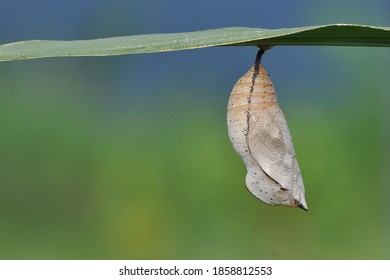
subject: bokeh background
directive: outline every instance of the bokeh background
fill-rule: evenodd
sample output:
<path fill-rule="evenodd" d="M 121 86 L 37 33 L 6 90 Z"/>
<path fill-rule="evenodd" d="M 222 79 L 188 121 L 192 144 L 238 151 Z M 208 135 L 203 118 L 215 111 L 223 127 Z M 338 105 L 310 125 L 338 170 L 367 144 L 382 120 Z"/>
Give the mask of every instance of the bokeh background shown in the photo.
<path fill-rule="evenodd" d="M 263 64 L 274 82 L 280 103 L 288 121 L 305 184 L 309 212 L 283 207 L 271 207 L 255 199 L 244 187 L 245 167 L 229 142 L 226 125 L 226 109 L 228 97 L 235 82 L 253 63 L 256 53 L 255 47 L 225 47 L 156 54 L 91 58 L 58 58 L 0 63 L 0 259 L 390 259 L 390 158 L 389 154 L 390 84 L 390 51 L 384 48 L 346 47 L 286 47 L 273 48 L 263 57 Z M 276 28 L 335 23 L 351 23 L 390 26 L 388 0 L 343 2 L 338 0 L 324 1 L 183 1 L 177 0 L 155 1 L 56 1 L 2 0 L 0 12 L 0 44 L 29 39 L 84 39 L 125 35 L 192 31 L 233 26 Z"/>

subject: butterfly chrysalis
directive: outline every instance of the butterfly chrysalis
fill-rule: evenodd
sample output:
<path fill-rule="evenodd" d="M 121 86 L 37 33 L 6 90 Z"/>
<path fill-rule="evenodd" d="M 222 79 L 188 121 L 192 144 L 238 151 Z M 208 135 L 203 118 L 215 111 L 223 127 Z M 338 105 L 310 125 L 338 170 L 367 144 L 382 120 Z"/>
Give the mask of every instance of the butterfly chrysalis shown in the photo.
<path fill-rule="evenodd" d="M 247 189 L 257 198 L 270 205 L 280 205 L 292 207 L 299 207 L 307 211 L 307 205 L 305 199 L 305 192 L 302 178 L 295 154 L 291 136 L 285 117 L 278 104 L 273 84 L 268 75 L 261 64 L 261 58 L 264 52 L 261 48 L 258 53 L 254 64 L 246 74 L 240 78 L 234 87 L 229 98 L 227 118 L 229 136 L 234 148 L 244 162 L 247 168 L 246 183 Z"/>

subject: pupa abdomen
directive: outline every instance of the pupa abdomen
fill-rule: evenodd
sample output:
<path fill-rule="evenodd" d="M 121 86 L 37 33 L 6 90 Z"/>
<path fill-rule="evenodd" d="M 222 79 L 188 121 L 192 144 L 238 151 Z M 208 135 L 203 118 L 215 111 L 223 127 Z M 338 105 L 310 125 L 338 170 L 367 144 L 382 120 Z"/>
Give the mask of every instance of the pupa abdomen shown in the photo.
<path fill-rule="evenodd" d="M 234 87 L 229 98 L 227 119 L 229 136 L 235 150 L 242 158 L 247 169 L 246 182 L 247 188 L 254 196 L 270 205 L 281 205 L 300 208 L 307 210 L 301 173 L 297 162 L 290 132 L 285 118 L 278 104 L 273 84 L 260 62 L 262 53 L 260 49 L 256 62 L 245 75 L 241 77 Z"/>

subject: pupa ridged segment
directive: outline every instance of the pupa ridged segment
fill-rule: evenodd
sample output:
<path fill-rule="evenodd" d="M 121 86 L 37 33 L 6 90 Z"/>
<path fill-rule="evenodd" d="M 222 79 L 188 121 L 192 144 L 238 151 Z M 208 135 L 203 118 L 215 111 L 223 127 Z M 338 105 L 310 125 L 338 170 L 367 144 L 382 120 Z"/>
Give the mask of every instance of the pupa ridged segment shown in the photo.
<path fill-rule="evenodd" d="M 234 148 L 244 162 L 247 168 L 246 183 L 247 189 L 257 198 L 270 205 L 280 205 L 292 207 L 299 207 L 307 211 L 307 205 L 305 199 L 305 192 L 302 178 L 295 154 L 291 136 L 285 117 L 278 104 L 273 84 L 260 62 L 264 50 L 259 50 L 255 63 L 245 75 L 241 77 L 234 87 L 229 98 L 227 118 L 229 136 Z"/>

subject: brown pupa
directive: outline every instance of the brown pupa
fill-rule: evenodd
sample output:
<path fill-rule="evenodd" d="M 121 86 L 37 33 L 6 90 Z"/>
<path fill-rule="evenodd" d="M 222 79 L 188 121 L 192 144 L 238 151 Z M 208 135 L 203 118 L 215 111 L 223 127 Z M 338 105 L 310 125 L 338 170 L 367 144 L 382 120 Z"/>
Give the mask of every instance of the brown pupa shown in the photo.
<path fill-rule="evenodd" d="M 247 189 L 257 198 L 270 205 L 280 205 L 292 207 L 299 207 L 308 210 L 305 198 L 305 192 L 301 173 L 296 158 L 291 136 L 285 117 L 278 104 L 273 84 L 268 75 L 261 64 L 261 57 L 265 51 L 259 50 L 254 64 L 246 74 L 240 78 L 234 87 L 229 98 L 227 120 L 229 136 L 235 150 L 241 157 L 247 167 L 246 183 Z"/>

